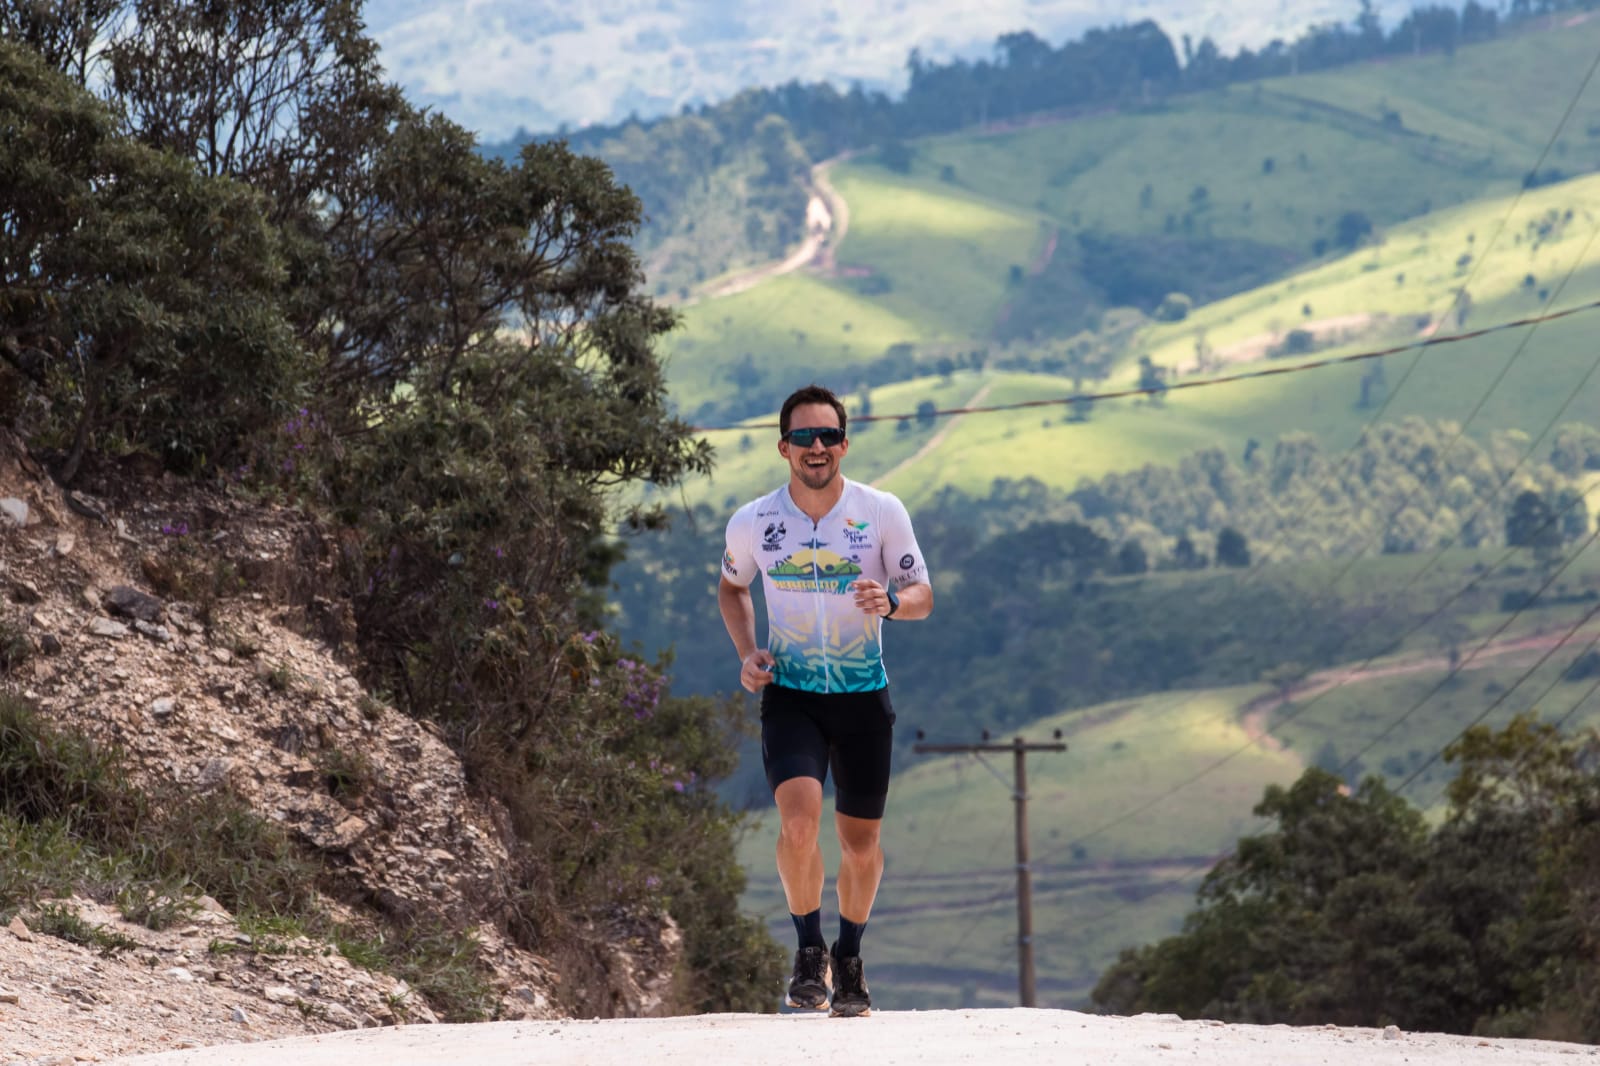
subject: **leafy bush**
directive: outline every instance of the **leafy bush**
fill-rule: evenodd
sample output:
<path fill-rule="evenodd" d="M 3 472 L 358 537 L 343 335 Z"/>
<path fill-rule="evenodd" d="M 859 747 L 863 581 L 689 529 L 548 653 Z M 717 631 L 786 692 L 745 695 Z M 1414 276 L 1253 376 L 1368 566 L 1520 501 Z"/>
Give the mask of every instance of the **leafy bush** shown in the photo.
<path fill-rule="evenodd" d="M 0 310 L 0 356 L 9 365 L 8 383 L 35 398 L 25 406 L 33 435 L 64 453 L 59 473 L 69 481 L 89 449 L 145 450 L 178 469 L 195 469 L 234 455 L 243 439 L 278 416 L 302 368 L 302 357 L 279 305 L 285 276 L 279 236 L 265 218 L 263 199 L 239 182 L 201 175 L 192 163 L 121 137 L 111 112 L 22 47 L 0 40 L 0 129 L 6 130 L 0 165 L 9 223 L 0 230 L 0 261 L 16 271 L 0 277 L 8 296 Z"/>
<path fill-rule="evenodd" d="M 1523 714 L 1498 731 L 1476 725 L 1445 751 L 1458 768 L 1445 821 L 1431 829 L 1421 812 L 1372 777 L 1351 792 L 1332 773 L 1312 768 L 1290 787 L 1269 786 L 1254 813 L 1271 820 L 1267 831 L 1247 837 L 1209 873 L 1180 935 L 1124 953 L 1094 988 L 1096 1006 L 1117 1013 L 1175 1011 L 1185 1016 L 1266 1023 L 1359 1025 L 1584 1041 L 1600 1040 L 1600 966 L 1595 962 L 1600 926 L 1593 904 L 1600 784 L 1593 770 L 1597 741 L 1593 733 L 1571 739 Z"/>

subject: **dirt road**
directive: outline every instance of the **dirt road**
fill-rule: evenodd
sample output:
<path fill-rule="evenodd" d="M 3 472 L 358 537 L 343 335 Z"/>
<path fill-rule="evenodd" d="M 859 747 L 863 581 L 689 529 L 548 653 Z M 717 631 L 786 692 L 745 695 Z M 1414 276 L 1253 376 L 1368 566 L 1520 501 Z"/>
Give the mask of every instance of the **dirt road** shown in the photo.
<path fill-rule="evenodd" d="M 710 284 L 684 307 L 702 300 L 723 297 L 746 291 L 763 282 L 812 265 L 826 272 L 833 270 L 835 250 L 848 232 L 849 214 L 847 202 L 833 189 L 828 179 L 828 172 L 834 164 L 850 157 L 849 153 L 816 165 L 812 171 L 812 192 L 806 211 L 806 236 L 798 247 L 781 261 L 767 263 L 737 273 Z"/>
<path fill-rule="evenodd" d="M 263 1043 L 197 1049 L 115 1060 L 128 1066 L 427 1066 L 449 1061 L 484 1066 L 705 1066 L 722 1062 L 742 1066 L 787 1066 L 823 1051 L 848 1048 L 848 1060 L 883 1066 L 1027 1066 L 1068 1063 L 1102 1066 L 1402 1066 L 1556 1066 L 1596 1060 L 1600 1049 L 1581 1045 L 1329 1027 L 1254 1026 L 1178 1020 L 1173 1016 L 1103 1017 L 1066 1010 L 1018 1009 L 881 1013 L 865 1019 L 728 1015 L 579 1022 L 518 1022 L 369 1029 Z"/>
<path fill-rule="evenodd" d="M 1250 739 L 1270 750 L 1281 751 L 1284 745 L 1268 732 L 1271 713 L 1287 703 L 1311 699 L 1347 683 L 1426 672 L 1444 673 L 1452 668 L 1448 656 L 1437 654 L 1386 662 L 1380 665 L 1341 667 L 1314 673 L 1291 688 L 1287 695 L 1271 693 L 1256 698 L 1245 709 L 1240 721 Z M 1474 645 L 1465 649 L 1459 669 L 1464 673 L 1506 660 L 1531 662 L 1556 645 L 1565 643 L 1574 648 L 1583 647 L 1596 631 L 1589 629 L 1568 635 L 1563 631 L 1526 634 L 1494 641 L 1476 650 Z"/>

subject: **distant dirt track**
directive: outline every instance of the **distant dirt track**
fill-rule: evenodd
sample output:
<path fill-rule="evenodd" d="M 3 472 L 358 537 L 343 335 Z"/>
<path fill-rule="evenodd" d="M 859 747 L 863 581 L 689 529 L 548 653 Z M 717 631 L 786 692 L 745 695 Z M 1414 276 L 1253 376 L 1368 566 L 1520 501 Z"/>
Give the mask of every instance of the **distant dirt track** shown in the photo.
<path fill-rule="evenodd" d="M 823 1056 L 879 1066 L 1057 1066 L 1188 1066 L 1556 1066 L 1596 1060 L 1600 1048 L 1574 1044 L 1410 1033 L 1392 1030 L 1233 1025 L 1156 1015 L 1118 1018 L 1055 1010 L 1004 1009 L 881 1013 L 866 1019 L 831 1019 L 825 1016 L 720 1015 L 583 1022 L 514 1022 L 370 1029 L 252 1044 L 230 1045 L 114 1060 L 132 1066 L 416 1066 L 456 1063 L 473 1066 L 785 1066 Z"/>

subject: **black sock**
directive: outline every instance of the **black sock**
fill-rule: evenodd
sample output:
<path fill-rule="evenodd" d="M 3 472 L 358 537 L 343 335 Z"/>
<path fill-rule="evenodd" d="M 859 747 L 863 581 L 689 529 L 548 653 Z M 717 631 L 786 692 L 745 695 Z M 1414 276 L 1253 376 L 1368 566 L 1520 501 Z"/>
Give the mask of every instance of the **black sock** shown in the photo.
<path fill-rule="evenodd" d="M 797 931 L 800 948 L 827 946 L 822 930 L 820 908 L 803 915 L 791 913 L 791 918 Z"/>
<path fill-rule="evenodd" d="M 866 923 L 856 923 L 840 917 L 840 934 L 834 949 L 835 955 L 840 958 L 847 958 L 859 955 L 861 942 Z"/>

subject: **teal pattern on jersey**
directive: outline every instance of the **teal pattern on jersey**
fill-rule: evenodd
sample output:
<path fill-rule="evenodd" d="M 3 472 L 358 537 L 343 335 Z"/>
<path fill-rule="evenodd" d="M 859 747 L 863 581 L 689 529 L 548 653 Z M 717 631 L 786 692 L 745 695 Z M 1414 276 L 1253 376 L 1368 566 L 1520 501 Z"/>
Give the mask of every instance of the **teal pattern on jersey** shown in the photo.
<path fill-rule="evenodd" d="M 766 576 L 776 590 L 791 593 L 812 593 L 797 604 L 788 598 L 769 613 L 769 648 L 776 661 L 774 681 L 786 687 L 810 692 L 869 692 L 886 687 L 887 679 L 882 661 L 881 620 L 856 610 L 849 588 L 862 574 L 861 566 L 827 549 L 827 544 L 814 538 L 800 544 L 800 549 L 766 568 Z"/>

